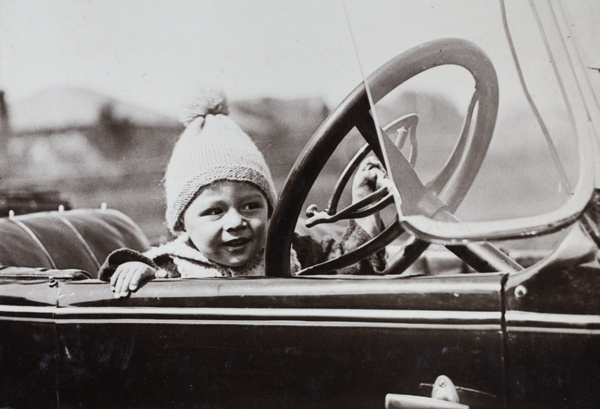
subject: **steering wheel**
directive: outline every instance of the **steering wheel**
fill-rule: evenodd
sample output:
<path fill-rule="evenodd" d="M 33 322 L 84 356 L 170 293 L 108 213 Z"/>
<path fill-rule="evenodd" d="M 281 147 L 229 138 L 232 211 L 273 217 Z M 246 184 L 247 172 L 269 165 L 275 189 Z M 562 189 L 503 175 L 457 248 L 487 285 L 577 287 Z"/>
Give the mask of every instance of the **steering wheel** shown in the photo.
<path fill-rule="evenodd" d="M 390 192 L 380 190 L 341 211 L 336 211 L 340 192 L 361 160 L 372 150 L 383 163 L 394 163 L 394 181 L 402 199 L 402 209 L 424 213 L 429 216 L 441 210 L 450 217 L 464 198 L 481 166 L 491 140 L 498 112 L 498 82 L 495 70 L 487 55 L 476 45 L 461 39 L 440 39 L 412 48 L 390 60 L 366 79 L 374 104 L 410 78 L 434 67 L 445 65 L 458 65 L 468 70 L 475 81 L 475 89 L 465 117 L 463 128 L 451 154 L 439 173 L 426 184 L 421 182 L 413 168 L 415 162 L 406 160 L 399 150 L 400 136 L 395 143 L 384 135 L 385 149 L 381 149 L 364 82 L 356 87 L 322 124 L 309 141 L 290 172 L 272 216 L 269 228 L 266 250 L 266 275 L 271 276 L 290 276 L 290 250 L 295 227 L 300 216 L 305 199 L 320 173 L 336 148 L 355 126 L 366 142 L 342 174 L 336 186 L 328 210 L 319 213 L 313 208 L 308 209 L 307 225 L 331 222 L 341 219 L 361 217 L 378 211 L 394 201 Z M 398 222 L 394 222 L 375 238 L 354 251 L 305 270 L 300 274 L 320 274 L 352 264 L 383 248 L 401 235 L 404 231 Z M 411 236 L 400 251 L 388 261 L 387 273 L 399 274 L 417 259 L 429 244 Z M 486 251 L 473 253 L 465 246 L 447 246 L 469 264 L 485 269 L 490 265 L 503 264 L 502 256 Z M 416 133 L 417 115 L 409 115 L 398 119 L 385 127 L 381 132 L 398 133 L 403 129 Z M 414 144 L 411 157 L 417 152 Z"/>

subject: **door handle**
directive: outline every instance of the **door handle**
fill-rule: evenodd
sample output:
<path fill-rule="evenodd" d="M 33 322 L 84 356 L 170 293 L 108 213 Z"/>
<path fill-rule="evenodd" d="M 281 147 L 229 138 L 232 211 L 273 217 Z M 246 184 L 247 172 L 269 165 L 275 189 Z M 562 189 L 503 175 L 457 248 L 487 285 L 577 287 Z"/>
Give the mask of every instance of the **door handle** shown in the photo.
<path fill-rule="evenodd" d="M 389 394 L 386 397 L 386 409 L 469 409 L 469 406 L 459 403 L 459 397 L 456 386 L 447 376 L 439 375 L 432 386 L 431 397 L 409 395 Z"/>
<path fill-rule="evenodd" d="M 454 402 L 421 396 L 396 394 L 388 394 L 386 396 L 385 405 L 386 409 L 469 409 L 469 406 Z"/>
<path fill-rule="evenodd" d="M 487 407 L 496 407 L 496 396 L 488 393 L 472 389 L 455 386 L 451 379 L 444 375 L 439 375 L 433 384 L 420 384 L 421 389 L 430 390 L 431 397 L 410 395 L 392 394 L 386 395 L 386 409 L 469 409 L 471 404 L 474 408 Z"/>

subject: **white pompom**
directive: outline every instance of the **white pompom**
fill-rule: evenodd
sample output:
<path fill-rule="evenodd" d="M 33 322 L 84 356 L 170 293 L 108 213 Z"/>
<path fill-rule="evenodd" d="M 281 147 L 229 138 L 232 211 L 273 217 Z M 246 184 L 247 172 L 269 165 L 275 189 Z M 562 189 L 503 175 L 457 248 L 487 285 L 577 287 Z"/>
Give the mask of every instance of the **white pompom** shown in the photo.
<path fill-rule="evenodd" d="M 178 117 L 181 122 L 186 126 L 190 124 L 195 119 L 199 117 L 204 117 L 208 115 L 214 115 L 221 114 L 226 115 L 229 113 L 227 99 L 222 88 L 211 86 L 202 86 L 197 88 L 187 99 L 182 106 L 181 112 Z"/>

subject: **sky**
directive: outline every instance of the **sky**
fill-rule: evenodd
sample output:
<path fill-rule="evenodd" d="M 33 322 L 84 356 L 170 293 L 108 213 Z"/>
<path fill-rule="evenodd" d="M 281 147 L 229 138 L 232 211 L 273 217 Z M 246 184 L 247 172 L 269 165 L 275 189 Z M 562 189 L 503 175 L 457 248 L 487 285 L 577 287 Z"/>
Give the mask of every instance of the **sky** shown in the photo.
<path fill-rule="evenodd" d="M 319 96 L 334 106 L 361 81 L 363 73 L 367 74 L 398 53 L 433 38 L 455 36 L 470 39 L 490 52 L 499 73 L 511 58 L 506 49 L 497 47 L 498 37 L 502 38 L 497 2 L 473 0 L 435 0 L 431 1 L 365 0 L 173 0 L 0 0 L 0 89 L 4 89 L 8 103 L 15 102 L 48 88 L 66 86 L 87 88 L 167 114 L 175 114 L 183 97 L 190 88 L 200 83 L 221 83 L 231 100 L 263 97 L 298 98 Z M 508 1 L 512 19 L 521 20 L 520 8 L 528 7 L 525 1 Z M 535 22 L 523 20 L 518 26 L 528 28 Z M 581 0 L 582 10 L 594 0 Z M 491 15 L 494 25 L 484 21 Z"/>
<path fill-rule="evenodd" d="M 231 98 L 251 98 L 263 95 L 292 98 L 318 94 L 323 88 L 343 88 L 347 85 L 341 72 L 349 66 L 354 67 L 354 75 L 359 78 L 354 55 L 348 52 L 349 35 L 340 2 L 305 1 L 301 6 L 288 2 L 282 8 L 274 1 L 209 1 L 103 0 L 95 1 L 63 0 L 43 1 L 31 0 L 5 1 L 0 2 L 0 26 L 1 58 L 0 85 L 7 92 L 7 99 L 17 100 L 45 88 L 60 85 L 84 86 L 131 101 L 171 112 L 175 109 L 177 97 L 194 83 L 220 81 Z M 339 71 L 341 75 L 332 75 L 326 84 L 313 74 L 315 70 Z"/>

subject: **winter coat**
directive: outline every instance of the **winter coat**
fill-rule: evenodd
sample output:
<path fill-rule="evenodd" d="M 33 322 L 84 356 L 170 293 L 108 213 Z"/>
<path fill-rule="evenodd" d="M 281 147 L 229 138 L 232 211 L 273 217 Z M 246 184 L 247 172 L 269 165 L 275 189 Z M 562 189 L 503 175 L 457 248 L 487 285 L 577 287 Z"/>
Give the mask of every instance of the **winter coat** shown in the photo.
<path fill-rule="evenodd" d="M 135 261 L 142 262 L 151 266 L 157 270 L 166 270 L 166 277 L 173 278 L 179 277 L 190 278 L 253 276 L 261 276 L 265 275 L 264 262 L 264 251 L 259 252 L 255 258 L 242 267 L 230 267 L 217 264 L 207 258 L 193 246 L 187 235 L 182 235 L 176 239 L 160 246 L 154 247 L 143 253 L 128 249 L 120 249 L 111 253 L 101 267 L 99 273 L 99 279 L 108 281 L 118 266 L 126 262 Z M 367 242 L 371 237 L 352 220 L 344 235 L 338 240 L 328 237 L 318 240 L 309 235 L 295 234 L 292 241 L 292 248 L 290 264 L 291 271 L 296 272 L 305 267 L 341 256 Z M 380 274 L 385 268 L 385 262 L 384 251 L 380 251 L 356 264 L 337 271 L 338 274 Z"/>

